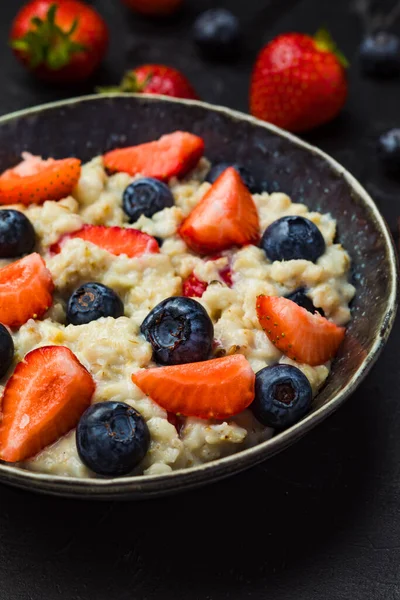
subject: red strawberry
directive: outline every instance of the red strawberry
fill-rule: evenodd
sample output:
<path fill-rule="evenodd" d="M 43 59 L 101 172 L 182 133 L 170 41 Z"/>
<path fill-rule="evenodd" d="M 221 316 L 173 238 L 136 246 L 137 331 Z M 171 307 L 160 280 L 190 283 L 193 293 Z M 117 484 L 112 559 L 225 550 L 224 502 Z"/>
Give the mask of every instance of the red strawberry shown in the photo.
<path fill-rule="evenodd" d="M 250 92 L 250 111 L 255 116 L 293 132 L 303 132 L 333 119 L 344 105 L 347 95 L 347 83 L 345 69 L 347 61 L 337 49 L 328 33 L 322 30 L 314 37 L 297 33 L 291 33 L 280 35 L 264 47 L 259 54 L 253 71 Z"/>
<path fill-rule="evenodd" d="M 159 140 L 130 147 L 114 150 L 104 155 L 104 166 L 112 172 L 121 171 L 134 175 L 138 174 L 163 180 L 167 180 L 173 176 L 182 177 L 197 165 L 204 152 L 204 142 L 200 137 L 186 132 L 178 131 L 162 136 Z"/>
<path fill-rule="evenodd" d="M 122 0 L 126 5 L 140 13 L 150 16 L 166 16 L 171 14 L 177 10 L 182 4 L 183 0 Z"/>
<path fill-rule="evenodd" d="M 249 406 L 254 398 L 255 375 L 249 363 L 243 355 L 238 354 L 231 356 L 195 363 L 190 363 L 182 365 L 152 368 L 139 371 L 132 375 L 133 382 L 146 394 L 159 405 L 169 412 L 208 419 L 226 419 L 242 411 Z"/>
<path fill-rule="evenodd" d="M 0 426 L 0 458 L 8 462 L 13 462 L 25 460 L 33 456 L 76 426 L 82 414 L 89 405 L 95 389 L 95 384 L 91 376 L 69 349 L 62 346 L 45 346 L 29 352 L 17 366 L 13 374 L 6 384 L 2 400 L 2 418 Z"/>
<path fill-rule="evenodd" d="M 257 210 L 251 195 L 240 176 L 234 168 L 230 167 L 222 173 L 182 225 L 179 231 L 181 236 L 189 247 L 194 251 L 201 254 L 223 250 L 235 245 L 240 246 L 252 243 L 259 243 L 259 222 Z"/>
<path fill-rule="evenodd" d="M 345 336 L 345 328 L 337 326 L 316 312 L 313 314 L 296 304 L 292 301 L 282 297 L 258 296 L 256 307 L 259 322 L 270 340 L 277 348 L 291 359 L 314 366 L 322 364 L 334 357 Z"/>
<path fill-rule="evenodd" d="M 0 322 L 10 327 L 19 327 L 31 318 L 40 318 L 53 303 L 52 294 L 54 286 L 51 274 L 46 267 L 45 263 L 39 254 L 33 253 L 0 269 Z"/>
<path fill-rule="evenodd" d="M 106 23 L 96 11 L 85 3 L 78 0 L 32 0 L 21 9 L 14 20 L 10 35 L 10 42 L 18 59 L 38 76 L 43 79 L 61 83 L 69 83 L 86 79 L 92 74 L 99 65 L 105 54 L 108 43 L 108 31 Z"/>
<path fill-rule="evenodd" d="M 144 64 L 126 73 L 119 86 L 105 87 L 97 88 L 100 93 L 119 92 L 157 94 L 180 98 L 197 99 L 198 96 L 191 84 L 185 76 L 175 68 L 159 64 Z"/>
<path fill-rule="evenodd" d="M 196 275 L 192 272 L 183 282 L 182 287 L 183 292 L 183 296 L 188 297 L 202 297 L 208 286 L 208 284 L 198 279 Z"/>
<path fill-rule="evenodd" d="M 56 254 L 60 252 L 63 244 L 66 240 L 76 238 L 88 241 L 115 255 L 120 255 L 124 254 L 131 258 L 140 256 L 146 253 L 159 253 L 159 247 L 155 238 L 138 230 L 129 228 L 99 226 L 85 225 L 83 228 L 73 233 L 62 236 L 58 242 L 51 246 L 50 251 Z"/>
<path fill-rule="evenodd" d="M 15 167 L 7 170 L 0 175 L 0 204 L 14 204 L 21 203 L 27 205 L 32 204 L 40 204 L 48 200 L 59 200 L 69 195 L 79 180 L 81 169 L 81 161 L 74 158 L 55 160 L 51 158 L 46 160 L 24 153 L 24 160 Z"/>

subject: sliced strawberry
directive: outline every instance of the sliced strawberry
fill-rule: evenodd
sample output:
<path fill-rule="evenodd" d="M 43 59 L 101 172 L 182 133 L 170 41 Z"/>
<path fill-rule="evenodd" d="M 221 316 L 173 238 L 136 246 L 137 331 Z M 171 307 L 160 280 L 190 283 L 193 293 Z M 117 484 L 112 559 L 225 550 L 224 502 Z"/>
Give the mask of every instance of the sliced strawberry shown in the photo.
<path fill-rule="evenodd" d="M 257 210 L 251 195 L 240 176 L 234 168 L 230 167 L 222 173 L 182 225 L 179 231 L 181 236 L 189 247 L 194 251 L 201 254 L 224 250 L 232 246 L 241 246 L 252 243 L 256 244 L 259 240 L 259 222 Z"/>
<path fill-rule="evenodd" d="M 243 355 L 236 355 L 195 363 L 181 365 L 152 368 L 136 372 L 132 376 L 132 380 L 141 390 L 162 407 L 169 412 L 208 419 L 226 419 L 244 410 L 251 403 L 254 398 L 255 375 L 249 363 Z"/>
<path fill-rule="evenodd" d="M 4 171 L 0 177 L 0 204 L 14 204 L 21 203 L 27 205 L 32 204 L 40 204 L 48 200 L 59 200 L 69 195 L 79 180 L 81 169 L 81 160 L 70 158 L 60 160 L 48 159 L 47 161 L 24 152 L 23 156 L 24 160 L 14 168 Z"/>
<path fill-rule="evenodd" d="M 19 327 L 31 318 L 40 318 L 53 303 L 52 294 L 54 286 L 50 271 L 46 267 L 45 262 L 39 254 L 33 253 L 0 269 L 0 322 L 10 327 Z"/>
<path fill-rule="evenodd" d="M 183 292 L 183 296 L 188 297 L 202 297 L 208 286 L 206 282 L 202 281 L 192 272 L 189 277 L 184 280 L 182 286 Z"/>
<path fill-rule="evenodd" d="M 221 278 L 228 287 L 232 287 L 233 283 L 232 276 L 232 271 L 229 265 L 227 265 L 219 271 L 219 274 Z"/>
<path fill-rule="evenodd" d="M 95 389 L 95 384 L 92 377 L 68 348 L 61 346 L 46 346 L 30 351 L 18 365 L 6 385 L 2 400 L 2 418 L 0 426 L 0 458 L 8 462 L 22 461 L 33 456 L 76 426 L 81 415 L 89 405 Z"/>
<path fill-rule="evenodd" d="M 277 348 L 291 359 L 314 366 L 322 364 L 334 357 L 345 336 L 345 328 L 337 326 L 316 312 L 313 314 L 290 300 L 282 297 L 262 296 L 257 296 L 256 307 L 259 322 L 270 340 Z"/>
<path fill-rule="evenodd" d="M 124 172 L 134 175 L 138 174 L 162 180 L 167 180 L 173 176 L 182 177 L 197 165 L 204 152 L 204 141 L 199 137 L 187 132 L 176 131 L 176 132 L 162 136 L 159 140 L 135 146 L 114 150 L 104 155 L 104 165 L 111 172 Z"/>
<path fill-rule="evenodd" d="M 83 228 L 73 233 L 62 236 L 59 241 L 50 247 L 50 251 L 56 254 L 60 252 L 63 244 L 69 239 L 77 238 L 88 241 L 115 255 L 120 255 L 124 254 L 131 258 L 140 256 L 146 253 L 159 253 L 159 248 L 158 243 L 153 237 L 135 229 L 127 228 L 86 225 Z"/>

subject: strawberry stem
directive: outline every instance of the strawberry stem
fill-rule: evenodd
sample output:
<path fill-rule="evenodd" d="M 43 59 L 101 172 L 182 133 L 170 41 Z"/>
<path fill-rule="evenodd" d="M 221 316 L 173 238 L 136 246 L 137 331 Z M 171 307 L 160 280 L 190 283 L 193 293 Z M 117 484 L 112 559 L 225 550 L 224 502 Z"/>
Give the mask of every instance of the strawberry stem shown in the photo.
<path fill-rule="evenodd" d="M 333 53 L 344 68 L 348 68 L 350 64 L 345 56 L 338 48 L 336 44 L 328 30 L 324 28 L 320 28 L 314 36 L 314 40 L 316 45 L 319 50 Z"/>
<path fill-rule="evenodd" d="M 100 87 L 96 87 L 96 92 L 101 94 L 104 93 L 121 93 L 119 92 L 128 93 L 142 93 L 152 78 L 152 74 L 148 74 L 145 79 L 140 83 L 136 75 L 133 71 L 127 71 L 123 77 L 120 84 L 118 86 Z"/>
<path fill-rule="evenodd" d="M 58 26 L 56 22 L 57 4 L 52 4 L 49 8 L 45 19 L 35 17 L 31 19 L 31 29 L 22 37 L 11 42 L 12 48 L 26 54 L 31 68 L 36 68 L 42 65 L 46 65 L 50 70 L 58 70 L 68 65 L 73 55 L 86 50 L 85 46 L 73 40 L 72 37 L 76 31 L 79 24 L 79 20 L 75 18 L 69 30 L 65 31 Z"/>

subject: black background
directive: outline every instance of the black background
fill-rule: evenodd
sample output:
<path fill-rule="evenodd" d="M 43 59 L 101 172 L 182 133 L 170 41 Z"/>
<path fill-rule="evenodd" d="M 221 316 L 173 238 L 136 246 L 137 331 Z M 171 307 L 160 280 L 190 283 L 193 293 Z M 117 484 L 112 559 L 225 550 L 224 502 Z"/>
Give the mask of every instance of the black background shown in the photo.
<path fill-rule="evenodd" d="M 128 503 L 93 503 L 50 498 L 0 487 L 0 600 L 151 600 L 184 599 L 197 600 L 332 599 L 337 600 L 400 599 L 400 411 L 399 328 L 398 324 L 378 364 L 345 407 L 289 450 L 246 473 L 198 491 L 155 501 Z M 37 104 L 92 91 L 95 84 L 116 83 L 126 68 L 145 62 L 167 62 L 185 71 L 203 99 L 247 111 L 248 78 L 257 48 L 277 33 L 290 30 L 312 32 L 325 23 L 352 64 L 349 74 L 350 95 L 347 107 L 336 121 L 308 135 L 307 139 L 332 154 L 359 178 L 376 200 L 396 237 L 400 198 L 400 184 L 388 179 L 380 170 L 375 153 L 375 139 L 380 132 L 400 124 L 400 81 L 376 82 L 361 77 L 356 55 L 363 28 L 346 0 L 232 0 L 218 3 L 232 8 L 242 20 L 245 33 L 245 49 L 239 62 L 232 66 L 211 65 L 198 58 L 190 40 L 190 25 L 197 12 L 215 3 L 204 0 L 188 0 L 184 13 L 168 21 L 154 22 L 134 16 L 116 0 L 93 1 L 109 22 L 112 39 L 107 61 L 95 80 L 78 89 L 55 89 L 34 81 L 16 62 L 7 47 L 7 31 L 21 1 L 2 0 L 0 8 L 0 113 L 4 113 Z"/>

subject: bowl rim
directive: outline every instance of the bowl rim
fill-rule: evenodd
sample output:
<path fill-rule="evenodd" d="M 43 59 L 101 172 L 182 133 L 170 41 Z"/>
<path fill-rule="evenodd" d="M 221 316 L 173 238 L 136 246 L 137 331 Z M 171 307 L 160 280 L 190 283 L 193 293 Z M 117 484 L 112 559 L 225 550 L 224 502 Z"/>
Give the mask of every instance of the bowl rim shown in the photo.
<path fill-rule="evenodd" d="M 110 93 L 105 94 L 93 94 L 42 104 L 13 112 L 0 117 L 0 125 L 19 118 L 82 103 L 96 101 L 100 102 L 116 98 L 123 98 L 137 100 L 200 107 L 210 112 L 222 114 L 235 121 L 244 121 L 254 126 L 263 128 L 289 141 L 293 144 L 323 159 L 337 175 L 342 177 L 348 185 L 362 200 L 372 214 L 377 227 L 382 233 L 388 253 L 390 292 L 385 313 L 382 318 L 380 331 L 370 351 L 356 372 L 341 391 L 320 407 L 290 428 L 257 445 L 240 451 L 234 454 L 199 465 L 159 475 L 144 475 L 102 479 L 84 477 L 62 476 L 31 471 L 0 462 L 0 479 L 19 487 L 60 495 L 89 496 L 93 498 L 100 497 L 128 496 L 132 494 L 143 498 L 161 493 L 170 493 L 179 489 L 188 489 L 211 482 L 241 471 L 257 464 L 276 454 L 307 433 L 341 406 L 365 377 L 377 360 L 390 334 L 395 320 L 399 295 L 398 276 L 399 271 L 397 255 L 392 237 L 387 224 L 370 195 L 352 174 L 327 153 L 292 134 L 268 122 L 262 121 L 252 116 L 230 108 L 201 101 L 173 98 L 155 94 Z"/>

